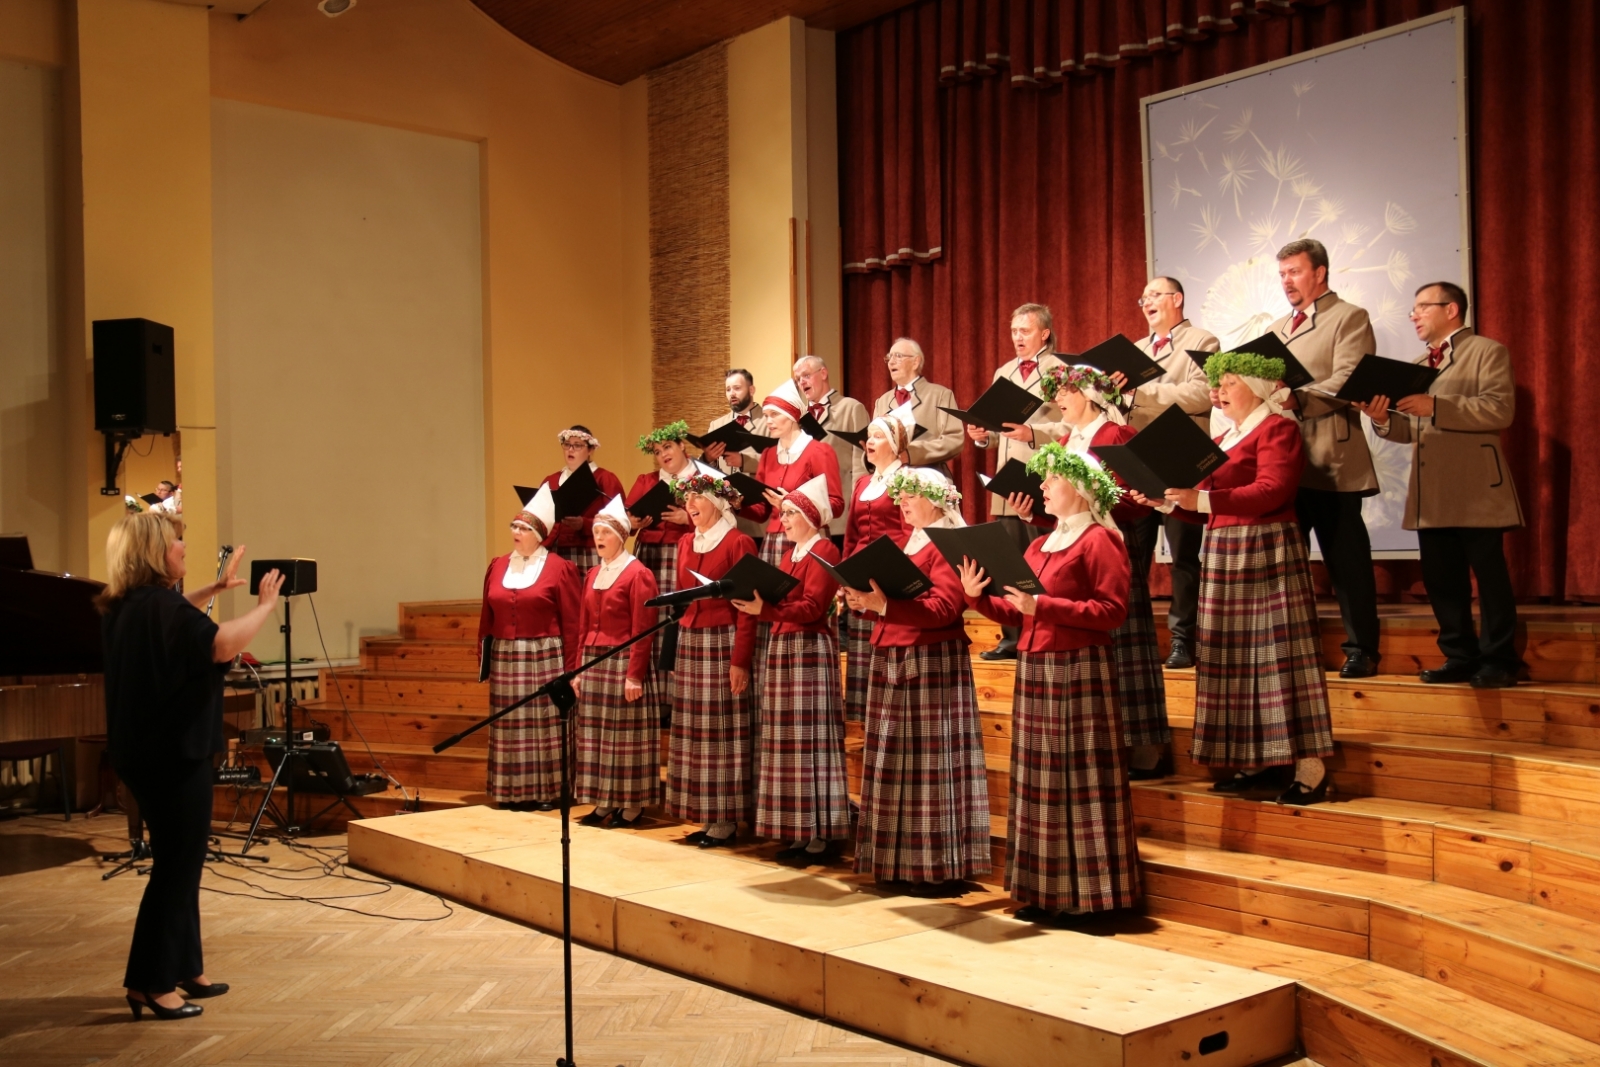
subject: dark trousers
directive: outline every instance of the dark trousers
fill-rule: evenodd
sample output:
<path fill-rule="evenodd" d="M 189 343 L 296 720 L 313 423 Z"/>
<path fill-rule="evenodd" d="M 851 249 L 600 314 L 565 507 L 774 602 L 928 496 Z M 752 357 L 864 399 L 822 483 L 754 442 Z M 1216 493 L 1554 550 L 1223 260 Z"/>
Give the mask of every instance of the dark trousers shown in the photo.
<path fill-rule="evenodd" d="M 994 516 L 994 518 L 1011 537 L 1021 550 L 1025 552 L 1028 546 L 1039 536 L 1042 531 L 1014 515 Z M 999 647 L 1005 649 L 1015 649 L 1020 637 L 1021 627 L 1002 626 L 1002 637 Z"/>
<path fill-rule="evenodd" d="M 1369 535 L 1361 512 L 1363 496 L 1352 492 L 1337 492 L 1300 488 L 1296 500 L 1297 519 L 1307 543 L 1314 532 L 1338 602 L 1346 637 L 1342 647 L 1347 656 L 1357 651 L 1364 652 L 1375 661 L 1379 658 L 1379 630 L 1376 588 Z"/>
<path fill-rule="evenodd" d="M 1175 639 L 1181 639 L 1193 645 L 1200 580 L 1200 552 L 1204 534 L 1204 525 L 1187 522 L 1174 516 L 1152 512 L 1134 524 L 1141 548 L 1146 552 L 1146 568 L 1155 548 L 1158 527 L 1164 528 L 1173 559 L 1171 566 L 1172 597 L 1168 617 L 1170 634 Z"/>
<path fill-rule="evenodd" d="M 1521 667 L 1515 648 L 1516 606 L 1503 549 L 1503 532 L 1499 529 L 1453 527 L 1418 530 L 1422 579 L 1439 627 L 1438 645 L 1450 665 L 1484 663 L 1514 672 Z M 1477 579 L 1482 625 L 1482 638 L 1475 634 L 1472 613 L 1472 576 Z"/>
<path fill-rule="evenodd" d="M 135 924 L 124 983 L 127 988 L 156 995 L 172 991 L 179 981 L 192 980 L 204 972 L 201 945 L 199 902 L 200 883 L 211 829 L 212 795 L 212 764 L 207 759 L 170 762 L 155 766 L 118 763 L 117 772 L 136 797 L 150 837 L 153 862 Z"/>

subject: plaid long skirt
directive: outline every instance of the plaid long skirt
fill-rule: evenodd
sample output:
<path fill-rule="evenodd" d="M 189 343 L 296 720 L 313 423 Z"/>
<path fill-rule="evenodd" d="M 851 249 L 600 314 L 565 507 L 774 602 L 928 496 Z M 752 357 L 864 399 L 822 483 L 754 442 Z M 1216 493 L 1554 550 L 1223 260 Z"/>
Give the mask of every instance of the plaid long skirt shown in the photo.
<path fill-rule="evenodd" d="M 1247 769 L 1290 764 L 1299 758 L 1328 757 L 1335 752 L 1308 559 L 1297 524 L 1286 522 L 1208 529 L 1203 557 L 1197 626 L 1196 691 L 1193 757 L 1201 765 Z"/>
<path fill-rule="evenodd" d="M 805 842 L 814 837 L 840 841 L 849 835 L 849 805 L 844 760 L 844 725 L 840 696 L 837 643 L 832 633 L 785 633 L 772 637 L 760 706 L 755 835 L 792 842 Z"/>
<path fill-rule="evenodd" d="M 844 711 L 847 720 L 858 722 L 864 720 L 871 668 L 872 649 L 870 638 L 874 622 L 864 614 L 844 609 L 840 612 L 842 637 L 846 655 L 846 674 L 844 692 Z"/>
<path fill-rule="evenodd" d="M 487 792 L 498 803 L 551 802 L 558 800 L 561 792 L 560 727 L 556 710 L 547 698 L 541 698 L 490 724 Z M 516 702 L 564 670 L 562 638 L 556 636 L 532 639 L 493 639 L 490 652 L 490 706 L 496 712 Z"/>
<path fill-rule="evenodd" d="M 579 681 L 579 702 L 576 713 L 574 802 L 612 808 L 656 806 L 661 801 L 659 728 L 659 705 L 652 678 L 647 675 L 641 700 L 629 704 L 624 697 L 629 652 L 623 652 L 585 673 Z M 613 646 L 584 646 L 584 662 L 604 654 Z"/>
<path fill-rule="evenodd" d="M 1006 887 L 1016 900 L 1052 911 L 1093 912 L 1134 906 L 1141 898 L 1142 888 L 1122 722 L 1109 647 L 1092 646 L 1071 652 L 1019 653 L 1014 693 Z"/>
<path fill-rule="evenodd" d="M 991 870 L 988 791 L 978 711 L 966 643 L 952 640 L 933 645 L 874 649 L 864 728 L 865 742 L 855 870 L 885 881 L 936 882 L 968 878 Z"/>
<path fill-rule="evenodd" d="M 680 628 L 673 684 L 673 710 L 669 741 L 667 792 L 667 810 L 672 817 L 687 822 L 749 821 L 753 796 L 755 725 L 751 690 L 737 697 L 732 693 L 729 674 L 735 640 L 735 626 Z"/>
<path fill-rule="evenodd" d="M 771 639 L 772 623 L 758 620 L 752 665 L 751 691 L 758 696 L 764 692 L 767 652 Z M 763 561 L 781 569 L 782 561 L 792 548 L 792 544 L 782 532 L 768 532 L 760 541 L 758 555 Z"/>
<path fill-rule="evenodd" d="M 589 571 L 600 564 L 598 552 L 591 544 L 571 545 L 563 544 L 557 546 L 554 550 L 557 554 L 571 562 L 577 569 L 580 583 L 584 581 Z"/>
<path fill-rule="evenodd" d="M 1153 546 L 1143 544 L 1132 524 L 1119 524 L 1130 559 L 1132 571 L 1127 618 L 1123 625 L 1111 632 L 1115 682 L 1126 745 L 1165 745 L 1171 741 L 1171 731 L 1168 723 L 1163 664 L 1157 646 L 1155 621 L 1148 583 Z"/>
<path fill-rule="evenodd" d="M 655 576 L 659 594 L 675 591 L 676 575 L 677 545 L 673 543 L 647 544 L 636 544 L 634 554 Z M 671 709 L 671 671 L 660 671 L 651 666 L 658 709 L 663 713 Z M 659 653 L 660 640 L 658 636 L 654 648 Z M 661 618 L 665 609 L 659 609 L 657 618 Z"/>

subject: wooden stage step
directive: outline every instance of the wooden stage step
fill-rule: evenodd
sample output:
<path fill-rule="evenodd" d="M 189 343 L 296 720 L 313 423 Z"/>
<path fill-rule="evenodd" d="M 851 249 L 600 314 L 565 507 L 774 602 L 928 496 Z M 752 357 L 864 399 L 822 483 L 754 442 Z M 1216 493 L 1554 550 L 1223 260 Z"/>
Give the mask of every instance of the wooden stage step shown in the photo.
<path fill-rule="evenodd" d="M 960 902 L 924 901 L 881 893 L 851 881 L 777 868 L 632 835 L 575 827 L 573 849 L 575 932 L 588 943 L 976 1065 L 1067 1062 L 1089 1066 L 1201 1063 L 1246 1067 L 1295 1052 L 1295 985 L 1290 979 L 1111 938 L 1036 928 L 1003 915 L 994 896 L 976 894 Z M 352 823 L 349 838 L 351 863 L 547 929 L 559 925 L 559 823 L 554 819 L 469 808 Z"/>
<path fill-rule="evenodd" d="M 1600 1041 L 1600 924 L 1454 886 L 1244 853 L 1225 852 L 1145 839 L 1141 844 L 1150 913 L 1182 921 L 1364 959 L 1447 986 L 1590 1041 Z"/>

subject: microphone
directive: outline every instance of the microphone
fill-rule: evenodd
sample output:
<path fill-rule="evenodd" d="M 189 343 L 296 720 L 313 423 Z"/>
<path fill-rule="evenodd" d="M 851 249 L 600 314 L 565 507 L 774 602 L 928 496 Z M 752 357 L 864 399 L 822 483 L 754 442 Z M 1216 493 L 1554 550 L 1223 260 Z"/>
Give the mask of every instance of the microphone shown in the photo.
<path fill-rule="evenodd" d="M 733 591 L 735 584 L 725 579 L 721 579 L 686 589 L 660 595 L 646 601 L 644 606 L 652 608 L 685 605 L 701 600 L 721 597 Z"/>

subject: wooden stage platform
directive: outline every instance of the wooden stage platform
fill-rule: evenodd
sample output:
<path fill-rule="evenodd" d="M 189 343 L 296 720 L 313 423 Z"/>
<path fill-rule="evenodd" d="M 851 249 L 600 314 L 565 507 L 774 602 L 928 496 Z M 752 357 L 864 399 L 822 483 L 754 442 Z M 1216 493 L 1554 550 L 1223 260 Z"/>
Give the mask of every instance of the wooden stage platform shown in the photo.
<path fill-rule="evenodd" d="M 1247 1067 L 1286 1056 L 1297 1048 L 1296 985 L 1287 978 L 1086 933 L 1041 929 L 1009 917 L 1003 895 L 977 892 L 955 902 L 886 895 L 855 880 L 790 870 L 641 836 L 574 826 L 572 847 L 574 937 L 587 944 L 980 1067 L 1056 1063 L 1085 1067 L 1159 1067 L 1184 1064 Z M 351 863 L 554 933 L 561 925 L 559 822 L 553 817 L 466 807 L 353 822 L 348 826 Z"/>

